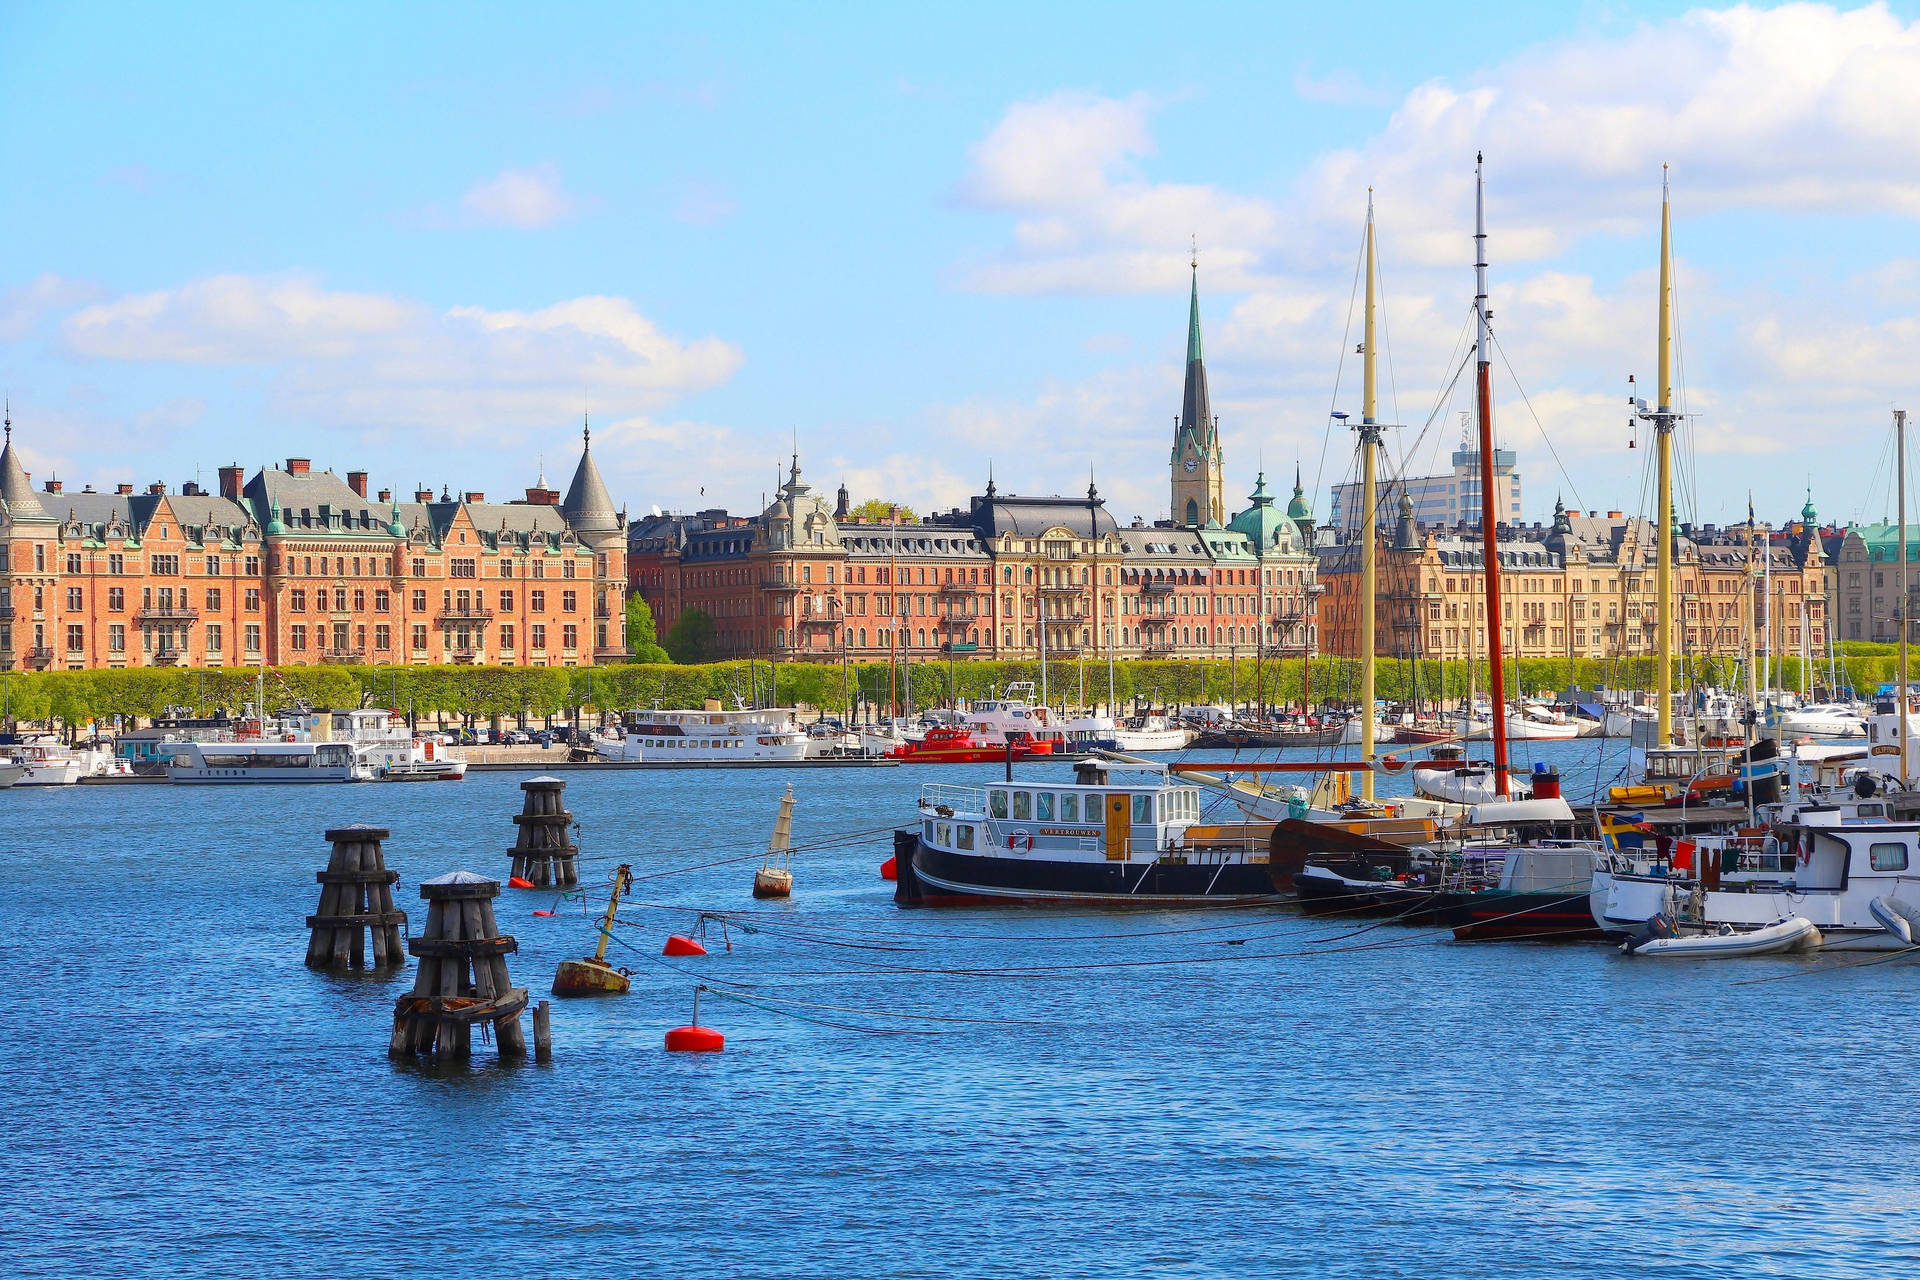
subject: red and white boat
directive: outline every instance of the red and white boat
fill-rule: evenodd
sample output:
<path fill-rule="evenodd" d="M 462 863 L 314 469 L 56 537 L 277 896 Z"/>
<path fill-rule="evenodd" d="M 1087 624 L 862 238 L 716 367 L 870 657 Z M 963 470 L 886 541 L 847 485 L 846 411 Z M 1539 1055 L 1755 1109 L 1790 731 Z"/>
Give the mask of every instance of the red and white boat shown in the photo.
<path fill-rule="evenodd" d="M 990 763 L 1006 760 L 1010 749 L 1015 760 L 1051 753 L 1051 745 L 1019 740 L 989 741 L 964 727 L 952 726 L 933 726 L 919 740 L 903 742 L 886 753 L 888 757 L 907 763 Z"/>

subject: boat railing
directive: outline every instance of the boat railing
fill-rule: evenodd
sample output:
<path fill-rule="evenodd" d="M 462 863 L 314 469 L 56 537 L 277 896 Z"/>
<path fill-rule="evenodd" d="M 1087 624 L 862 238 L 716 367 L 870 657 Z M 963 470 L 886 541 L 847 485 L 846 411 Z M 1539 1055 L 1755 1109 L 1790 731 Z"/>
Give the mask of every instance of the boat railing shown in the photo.
<path fill-rule="evenodd" d="M 922 810 L 933 811 L 943 808 L 954 814 L 985 814 L 987 809 L 987 794 L 984 788 L 950 784 L 928 783 L 923 785 L 919 805 Z"/>

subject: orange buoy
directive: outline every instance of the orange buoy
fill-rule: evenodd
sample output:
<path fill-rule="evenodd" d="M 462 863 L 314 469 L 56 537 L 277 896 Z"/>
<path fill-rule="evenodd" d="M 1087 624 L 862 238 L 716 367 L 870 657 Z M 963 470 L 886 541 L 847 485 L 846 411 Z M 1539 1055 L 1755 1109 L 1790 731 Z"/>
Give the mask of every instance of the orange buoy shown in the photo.
<path fill-rule="evenodd" d="M 537 917 L 552 917 L 556 915 L 556 912 L 551 910 L 537 909 L 532 914 Z"/>
<path fill-rule="evenodd" d="M 884 881 L 897 881 L 898 876 L 897 869 L 897 856 L 890 856 L 881 866 L 880 871 Z"/>
<path fill-rule="evenodd" d="M 529 880 L 519 876 L 511 876 L 508 882 L 508 888 L 525 889 L 530 889 L 534 887 L 533 883 Z"/>
<path fill-rule="evenodd" d="M 663 948 L 662 954 L 668 956 L 695 956 L 708 954 L 707 950 L 700 942 L 683 935 L 670 935 Z"/>
<path fill-rule="evenodd" d="M 699 1025 L 690 1025 L 669 1029 L 665 1034 L 665 1049 L 672 1052 L 706 1052 L 719 1051 L 724 1048 L 724 1034 L 714 1029 Z"/>

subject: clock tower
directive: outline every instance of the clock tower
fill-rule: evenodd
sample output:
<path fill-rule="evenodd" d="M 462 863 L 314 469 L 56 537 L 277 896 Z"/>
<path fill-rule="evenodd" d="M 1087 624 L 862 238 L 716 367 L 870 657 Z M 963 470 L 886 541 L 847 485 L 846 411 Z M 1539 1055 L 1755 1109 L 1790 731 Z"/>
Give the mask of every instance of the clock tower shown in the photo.
<path fill-rule="evenodd" d="M 1224 524 L 1222 459 L 1216 420 L 1211 414 L 1203 357 L 1197 287 L 1197 260 L 1196 256 L 1191 297 L 1184 394 L 1171 455 L 1172 496 L 1171 515 L 1175 526 L 1193 527 Z"/>

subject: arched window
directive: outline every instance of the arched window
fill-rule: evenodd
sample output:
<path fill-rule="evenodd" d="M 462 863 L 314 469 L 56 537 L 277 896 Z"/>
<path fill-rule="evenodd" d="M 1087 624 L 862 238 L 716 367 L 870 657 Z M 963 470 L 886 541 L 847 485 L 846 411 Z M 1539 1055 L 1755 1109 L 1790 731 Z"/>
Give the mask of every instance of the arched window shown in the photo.
<path fill-rule="evenodd" d="M 1189 499 L 1185 513 L 1185 523 L 1190 526 L 1197 526 L 1199 522 L 1199 509 L 1196 500 Z"/>

